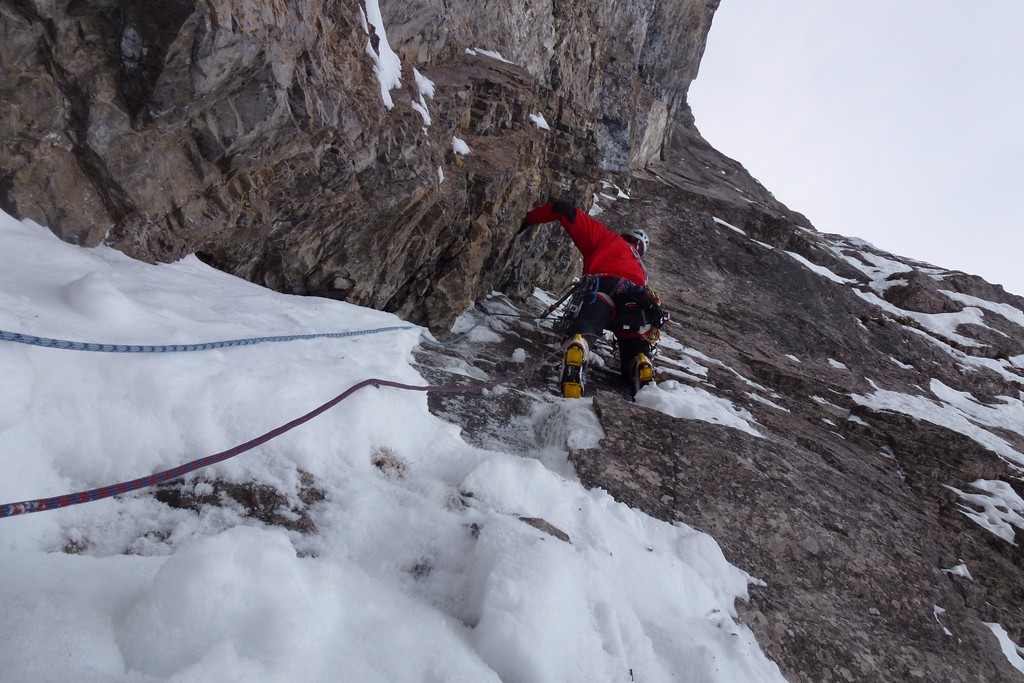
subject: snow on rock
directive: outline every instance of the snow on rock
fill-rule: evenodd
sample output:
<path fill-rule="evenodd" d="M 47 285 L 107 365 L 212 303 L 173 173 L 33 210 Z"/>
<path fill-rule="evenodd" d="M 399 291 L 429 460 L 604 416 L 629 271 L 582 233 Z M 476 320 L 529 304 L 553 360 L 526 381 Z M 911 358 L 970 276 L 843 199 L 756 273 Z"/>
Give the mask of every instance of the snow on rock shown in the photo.
<path fill-rule="evenodd" d="M 957 399 L 956 404 L 947 402 L 943 397 L 949 398 L 950 394 L 940 388 L 937 395 L 940 400 L 933 400 L 924 396 L 907 394 L 877 388 L 869 395 L 850 395 L 857 404 L 876 410 L 892 410 L 961 433 L 998 455 L 1017 468 L 1024 467 L 1024 455 L 1012 448 L 1008 442 L 980 426 L 973 420 L 987 414 L 981 407 L 965 410 L 961 399 Z M 1003 412 L 998 408 L 992 408 L 986 422 L 992 426 L 1002 426 Z M 1005 405 L 1007 410 L 1016 412 L 1019 402 L 1013 400 Z M 945 385 L 932 381 L 933 391 Z"/>
<path fill-rule="evenodd" d="M 677 418 L 694 419 L 734 428 L 758 437 L 762 436 L 754 426 L 756 423 L 749 411 L 734 406 L 730 401 L 716 396 L 702 389 L 685 385 L 672 379 L 643 387 L 636 395 L 636 403 Z"/>
<path fill-rule="evenodd" d="M 835 282 L 843 284 L 851 284 L 856 281 L 841 277 L 826 267 L 815 264 L 795 252 L 785 251 L 789 256 L 817 274 Z"/>
<path fill-rule="evenodd" d="M 1011 322 L 1023 328 L 1024 328 L 1024 311 L 1012 305 L 992 302 L 981 298 L 948 290 L 940 290 L 941 293 L 956 301 L 972 307 L 982 308 L 1002 316 Z"/>
<path fill-rule="evenodd" d="M 1001 625 L 997 623 L 983 622 L 993 633 L 999 641 L 1002 652 L 1006 656 L 1008 660 L 1015 668 L 1024 673 L 1024 649 L 1014 643 Z"/>
<path fill-rule="evenodd" d="M 463 139 L 453 136 L 452 139 L 452 148 L 454 153 L 460 155 L 467 155 L 470 153 L 470 149 L 467 143 Z"/>
<path fill-rule="evenodd" d="M 839 257 L 854 268 L 865 274 L 870 280 L 870 288 L 878 292 L 883 292 L 890 287 L 900 284 L 901 280 L 891 278 L 896 275 L 913 271 L 912 267 L 899 261 L 887 258 L 870 251 L 875 248 L 868 243 L 854 238 L 845 238 L 842 242 L 829 244 L 829 248 Z M 852 256 L 849 251 L 853 252 Z"/>
<path fill-rule="evenodd" d="M 384 23 L 379 5 L 379 0 L 366 0 L 364 21 L 372 25 L 379 39 L 376 51 L 371 41 L 367 40 L 366 51 L 373 61 L 375 74 L 380 82 L 382 100 L 389 110 L 393 108 L 394 104 L 390 94 L 391 90 L 401 87 L 401 60 L 388 44 Z M 368 27 L 364 24 L 364 29 L 368 31 Z"/>
<path fill-rule="evenodd" d="M 879 307 L 899 317 L 911 318 L 920 324 L 923 328 L 944 338 L 968 347 L 980 347 L 984 345 L 957 332 L 957 328 L 961 325 L 975 325 L 990 329 L 984 322 L 984 316 L 980 308 L 968 307 L 959 312 L 953 313 L 939 313 L 931 314 L 905 310 L 897 307 L 873 293 L 854 290 L 856 294 L 866 301 Z"/>
<path fill-rule="evenodd" d="M 970 355 L 960 350 L 924 331 L 909 327 L 905 327 L 908 332 L 919 336 L 939 348 L 955 360 L 964 371 L 971 372 L 986 370 L 993 372 L 1001 376 L 1006 380 L 1024 386 L 1024 376 L 1011 369 L 1017 367 L 1010 360 L 994 359 Z"/>
<path fill-rule="evenodd" d="M 1014 528 L 1024 531 L 1024 501 L 1007 482 L 995 480 L 977 480 L 970 485 L 984 494 L 968 493 L 951 486 L 947 486 L 973 507 L 961 505 L 961 512 L 985 529 L 1011 544 L 1016 545 Z"/>
<path fill-rule="evenodd" d="M 520 454 L 469 446 L 456 426 L 429 413 L 426 394 L 369 387 L 311 421 L 246 453 L 189 476 L 183 487 L 209 495 L 222 481 L 264 485 L 295 501 L 304 475 L 312 479 L 323 495 L 307 505 L 313 531 L 305 534 L 260 522 L 232 499 L 189 509 L 166 506 L 147 491 L 37 514 L 0 519 L 0 607 L 0 670 L 5 680 L 233 680 L 330 681 L 344 679 L 372 681 L 509 681 L 676 680 L 782 682 L 781 673 L 760 651 L 750 630 L 735 622 L 734 600 L 746 598 L 750 577 L 726 561 L 714 539 L 687 526 L 658 521 L 577 483 L 564 449 L 593 447 L 602 434 L 589 402 L 542 404 L 531 419 L 543 452 Z M 411 361 L 426 331 L 412 327 L 370 337 L 308 340 L 179 354 L 109 354 L 74 352 L 0 341 L 0 468 L 0 502 L 4 503 L 114 484 L 222 450 L 284 424 L 370 376 L 423 385 Z M 183 343 L 273 335 L 373 329 L 400 323 L 394 316 L 332 300 L 278 294 L 214 270 L 193 257 L 162 266 L 136 262 L 108 248 L 85 249 L 59 241 L 44 228 L 0 214 L 0 329 L 73 340 L 130 343 Z M 752 432 L 742 413 L 719 399 L 694 392 L 703 416 Z M 562 540 L 523 520 L 541 519 L 570 538 Z M 466 366 L 471 382 L 485 372 Z M 670 386 L 657 390 L 671 404 Z"/>
<path fill-rule="evenodd" d="M 609 180 L 601 180 L 602 187 L 606 190 L 614 190 L 615 192 L 614 199 L 630 199 L 630 195 L 615 183 Z"/>
<path fill-rule="evenodd" d="M 434 83 L 424 76 L 418 70 L 413 69 L 414 78 L 416 83 L 419 96 L 419 100 L 412 103 L 413 108 L 421 114 L 424 122 L 424 126 L 431 126 L 432 120 L 426 102 L 427 98 L 433 98 L 435 90 Z"/>
<path fill-rule="evenodd" d="M 717 224 L 727 228 L 735 232 L 744 236 L 747 236 L 747 233 L 743 230 L 717 217 L 713 217 L 713 221 Z"/>
<path fill-rule="evenodd" d="M 977 400 L 972 394 L 955 390 L 947 386 L 937 379 L 932 379 L 929 386 L 932 393 L 940 400 L 955 407 L 974 421 L 987 426 L 1005 429 L 1024 436 L 1024 401 L 1018 398 L 1005 396 L 997 397 L 999 404 L 984 404 Z"/>
<path fill-rule="evenodd" d="M 464 53 L 474 56 L 480 55 L 494 59 L 509 64 L 514 64 L 511 61 L 503 57 L 500 52 L 478 48 L 467 48 Z"/>
<path fill-rule="evenodd" d="M 941 571 L 945 573 L 974 581 L 965 563 L 961 563 L 951 568 L 942 569 Z"/>

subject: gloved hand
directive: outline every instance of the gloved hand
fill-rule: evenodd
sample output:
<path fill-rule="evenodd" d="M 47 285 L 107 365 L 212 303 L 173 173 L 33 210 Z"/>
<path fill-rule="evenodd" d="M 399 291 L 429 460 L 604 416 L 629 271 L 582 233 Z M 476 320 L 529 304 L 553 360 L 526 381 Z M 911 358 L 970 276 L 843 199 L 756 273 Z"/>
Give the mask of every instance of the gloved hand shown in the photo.
<path fill-rule="evenodd" d="M 521 223 L 518 231 L 517 236 L 529 229 L 532 225 L 525 217 Z"/>
<path fill-rule="evenodd" d="M 667 323 L 671 316 L 663 309 L 658 305 L 656 304 L 650 308 L 649 313 L 651 320 L 651 324 L 659 328 L 663 327 Z"/>
<path fill-rule="evenodd" d="M 577 209 L 576 204 L 569 200 L 561 199 L 553 202 L 552 207 L 552 211 L 557 214 L 560 214 L 570 221 L 570 223 L 575 223 Z"/>

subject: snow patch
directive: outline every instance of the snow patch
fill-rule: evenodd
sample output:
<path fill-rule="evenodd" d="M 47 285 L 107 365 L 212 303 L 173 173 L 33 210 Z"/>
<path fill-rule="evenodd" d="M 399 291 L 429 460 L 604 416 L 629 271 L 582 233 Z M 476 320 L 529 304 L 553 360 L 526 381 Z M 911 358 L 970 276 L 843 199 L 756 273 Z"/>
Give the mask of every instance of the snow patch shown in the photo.
<path fill-rule="evenodd" d="M 401 87 L 401 63 L 400 59 L 390 46 L 388 42 L 379 4 L 379 0 L 366 0 L 363 28 L 369 33 L 365 21 L 372 25 L 378 38 L 378 50 L 374 49 L 371 40 L 367 40 L 366 51 L 374 63 L 374 72 L 378 79 L 380 86 L 382 99 L 387 109 L 392 109 L 394 104 L 389 91 Z"/>
<path fill-rule="evenodd" d="M 685 525 L 657 521 L 573 480 L 565 449 L 591 446 L 602 436 L 588 401 L 547 403 L 528 426 L 541 432 L 542 453 L 512 453 L 469 446 L 455 426 L 431 414 L 424 393 L 369 387 L 302 426 L 241 456 L 189 476 L 184 486 L 212 493 L 210 478 L 272 487 L 295 498 L 305 471 L 323 488 L 324 499 L 307 507 L 317 531 L 306 535 L 263 525 L 232 504 L 193 510 L 169 508 L 145 492 L 0 521 L 0 605 L 0 669 L 7 680 L 334 680 L 340 671 L 351 680 L 586 681 L 627 680 L 631 668 L 648 680 L 671 680 L 681 672 L 708 683 L 782 683 L 781 672 L 760 651 L 750 630 L 736 621 L 735 603 L 755 580 L 726 561 L 714 539 Z M 368 337 L 308 340 L 183 354 L 89 354 L 0 342 L 0 468 L 0 501 L 7 502 L 97 487 L 159 471 L 247 440 L 303 413 L 370 376 L 424 385 L 412 362 L 425 329 L 412 328 Z M 46 230 L 0 213 L 0 329 L 65 339 L 122 343 L 184 343 L 274 335 L 367 329 L 400 324 L 396 316 L 332 300 L 280 294 L 214 270 L 194 257 L 163 265 L 142 264 L 104 246 L 89 250 L 62 242 Z M 524 522 L 539 517 L 569 535 L 571 545 Z M 374 464 L 382 452 L 403 465 L 391 475 Z M 95 290 L 95 301 L 69 294 Z M 467 331 L 476 323 L 466 316 L 457 324 Z M 460 360 L 467 374 L 486 375 Z"/>
<path fill-rule="evenodd" d="M 713 221 L 717 224 L 721 225 L 744 236 L 747 236 L 747 233 L 743 230 L 739 228 L 734 226 L 727 222 L 717 217 L 713 217 Z"/>
<path fill-rule="evenodd" d="M 998 640 L 1002 651 L 1009 661 L 1015 668 L 1024 673 L 1024 649 L 1014 643 L 1001 625 L 997 623 L 987 622 L 983 622 L 993 633 Z"/>
<path fill-rule="evenodd" d="M 670 380 L 642 387 L 635 398 L 637 404 L 647 407 L 677 418 L 699 420 L 740 430 L 754 436 L 763 437 L 754 426 L 756 422 L 747 410 L 735 407 L 730 401 L 716 396 L 702 389 L 685 385 L 674 380 Z"/>
<path fill-rule="evenodd" d="M 1017 469 L 1024 467 L 1024 455 L 1013 449 L 1008 442 L 978 425 L 972 418 L 979 420 L 983 418 L 992 426 L 1001 426 L 1002 413 L 997 409 L 991 414 L 978 410 L 965 410 L 958 405 L 942 401 L 933 400 L 923 396 L 906 394 L 877 388 L 871 395 L 861 395 L 851 394 L 851 398 L 858 404 L 876 410 L 889 410 L 907 415 L 963 434 L 1001 457 Z M 1006 404 L 1012 411 L 1017 407 L 1013 404 Z M 942 385 L 932 381 L 933 389 Z M 947 395 L 940 390 L 939 396 Z"/>
<path fill-rule="evenodd" d="M 804 257 L 794 252 L 784 251 L 784 252 L 812 271 L 832 281 L 843 284 L 852 284 L 857 281 L 841 277 L 836 274 L 826 267 L 815 264 L 808 260 Z"/>
<path fill-rule="evenodd" d="M 978 480 L 970 484 L 973 488 L 983 491 L 983 494 L 968 493 L 951 486 L 945 486 L 956 493 L 969 504 L 981 510 L 961 504 L 960 511 L 983 528 L 1011 544 L 1016 545 L 1014 528 L 1024 530 L 1024 501 L 1008 483 L 997 480 Z"/>
<path fill-rule="evenodd" d="M 466 142 L 456 136 L 452 136 L 452 148 L 454 153 L 458 155 L 468 155 L 471 150 Z"/>

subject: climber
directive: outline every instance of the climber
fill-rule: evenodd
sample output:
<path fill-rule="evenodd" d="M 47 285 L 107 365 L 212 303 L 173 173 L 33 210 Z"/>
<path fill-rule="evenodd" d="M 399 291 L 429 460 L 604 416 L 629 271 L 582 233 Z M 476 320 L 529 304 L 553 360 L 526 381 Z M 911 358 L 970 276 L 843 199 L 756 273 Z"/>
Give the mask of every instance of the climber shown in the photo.
<path fill-rule="evenodd" d="M 555 200 L 529 211 L 520 226 L 519 235 L 534 225 L 558 220 L 583 256 L 583 285 L 588 288 L 578 314 L 568 328 L 560 381 L 562 396 L 569 398 L 579 398 L 584 394 L 587 357 L 597 338 L 606 329 L 613 331 L 617 339 L 622 379 L 630 385 L 634 394 L 654 379 L 654 368 L 651 362 L 653 347 L 659 336 L 659 330 L 670 317 L 661 307 L 657 295 L 647 287 L 647 274 L 641 259 L 648 249 L 649 239 L 645 231 L 637 229 L 618 234 L 577 208 L 571 201 Z"/>

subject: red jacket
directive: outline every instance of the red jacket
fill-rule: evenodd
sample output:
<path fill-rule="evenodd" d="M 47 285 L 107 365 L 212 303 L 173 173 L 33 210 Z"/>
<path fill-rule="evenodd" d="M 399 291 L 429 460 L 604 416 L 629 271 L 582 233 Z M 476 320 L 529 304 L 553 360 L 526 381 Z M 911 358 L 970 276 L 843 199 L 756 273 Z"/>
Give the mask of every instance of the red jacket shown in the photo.
<path fill-rule="evenodd" d="M 526 219 L 530 224 L 545 223 L 558 220 L 571 238 L 583 257 L 583 275 L 607 275 L 623 278 L 640 285 L 647 285 L 647 274 L 639 256 L 625 239 L 579 209 L 575 209 L 575 217 L 572 221 L 564 215 L 553 211 L 554 201 L 527 212 Z"/>

